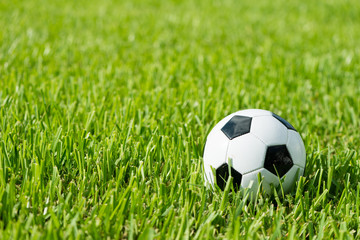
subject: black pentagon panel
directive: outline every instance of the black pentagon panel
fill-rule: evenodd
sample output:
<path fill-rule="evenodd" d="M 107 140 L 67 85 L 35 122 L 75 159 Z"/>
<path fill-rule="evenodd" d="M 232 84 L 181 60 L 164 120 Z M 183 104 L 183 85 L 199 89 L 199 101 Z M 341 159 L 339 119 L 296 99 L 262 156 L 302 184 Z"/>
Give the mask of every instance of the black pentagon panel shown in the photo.
<path fill-rule="evenodd" d="M 229 165 L 226 163 L 217 168 L 216 171 L 216 182 L 220 189 L 223 190 L 225 189 L 227 180 L 228 180 L 229 176 Z M 233 186 L 235 190 L 236 191 L 240 190 L 242 175 L 234 169 L 235 168 L 230 167 L 230 174 L 233 178 Z"/>
<path fill-rule="evenodd" d="M 289 153 L 286 147 L 286 145 L 280 145 L 276 146 L 272 146 L 268 147 L 265 159 L 265 165 L 264 167 L 272 173 L 279 176 L 280 177 L 284 176 L 290 169 L 293 165 L 293 162 Z"/>
<path fill-rule="evenodd" d="M 272 116 L 276 118 L 278 120 L 289 129 L 292 130 L 296 131 L 296 129 L 287 121 L 281 117 L 277 115 L 274 113 L 272 113 Z"/>
<path fill-rule="evenodd" d="M 231 140 L 235 138 L 250 132 L 251 122 L 252 118 L 251 117 L 239 116 L 233 116 L 223 127 L 221 130 L 227 137 Z"/>

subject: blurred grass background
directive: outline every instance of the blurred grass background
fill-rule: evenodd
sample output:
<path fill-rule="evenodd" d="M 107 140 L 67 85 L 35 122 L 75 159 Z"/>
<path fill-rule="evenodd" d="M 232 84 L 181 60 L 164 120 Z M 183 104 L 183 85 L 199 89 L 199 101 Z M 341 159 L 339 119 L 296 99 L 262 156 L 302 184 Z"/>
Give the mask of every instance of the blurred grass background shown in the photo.
<path fill-rule="evenodd" d="M 4 239 L 45 238 L 92 239 L 153 237 L 160 238 L 262 238 L 266 237 L 325 238 L 359 237 L 359 129 L 360 85 L 359 76 L 360 2 L 354 0 L 344 1 L 264 1 L 149 1 L 145 0 L 123 1 L 2 1 L 0 6 L 0 234 Z M 201 156 L 207 133 L 220 119 L 232 112 L 247 108 L 261 108 L 270 110 L 289 120 L 303 135 L 308 155 L 306 172 L 302 184 L 284 199 L 260 197 L 259 202 L 246 204 L 240 195 L 209 191 L 203 187 Z"/>

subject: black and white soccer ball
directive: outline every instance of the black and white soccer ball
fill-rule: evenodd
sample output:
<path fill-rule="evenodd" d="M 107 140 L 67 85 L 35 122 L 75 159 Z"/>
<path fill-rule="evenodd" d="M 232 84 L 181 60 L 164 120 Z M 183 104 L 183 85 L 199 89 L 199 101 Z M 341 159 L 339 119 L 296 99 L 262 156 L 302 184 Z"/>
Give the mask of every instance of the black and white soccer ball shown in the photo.
<path fill-rule="evenodd" d="M 306 153 L 303 141 L 300 135 L 291 124 L 279 116 L 269 111 L 257 109 L 250 109 L 236 112 L 224 118 L 212 129 L 207 138 L 205 146 L 203 160 L 204 158 L 205 181 L 212 185 L 217 184 L 223 191 L 230 174 L 233 178 L 233 186 L 236 191 L 242 188 L 249 188 L 251 192 L 257 192 L 260 185 L 262 191 L 266 194 L 271 194 L 271 185 L 277 187 L 281 181 L 283 192 L 288 192 L 304 172 L 306 161 Z M 259 184 L 259 175 L 261 180 L 262 184 Z"/>

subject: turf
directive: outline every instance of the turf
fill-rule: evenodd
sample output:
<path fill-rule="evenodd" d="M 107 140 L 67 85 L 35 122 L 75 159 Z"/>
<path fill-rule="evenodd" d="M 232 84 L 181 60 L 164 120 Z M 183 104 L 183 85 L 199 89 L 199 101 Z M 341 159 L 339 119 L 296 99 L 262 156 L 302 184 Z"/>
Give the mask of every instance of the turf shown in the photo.
<path fill-rule="evenodd" d="M 206 239 L 211 238 L 288 239 L 343 239 L 360 238 L 360 170 L 359 166 L 360 102 L 360 2 L 355 0 L 340 1 L 328 0 L 191 1 L 155 1 L 145 0 L 123 1 L 88 1 L 2 0 L 0 7 L 0 239 Z M 207 189 L 203 182 L 202 154 L 207 134 L 218 121 L 232 112 L 247 108 L 259 108 L 271 110 L 286 119 L 300 131 L 305 143 L 308 158 L 305 174 L 291 194 L 268 197 L 259 194 L 256 202 L 249 202 L 239 193 Z"/>

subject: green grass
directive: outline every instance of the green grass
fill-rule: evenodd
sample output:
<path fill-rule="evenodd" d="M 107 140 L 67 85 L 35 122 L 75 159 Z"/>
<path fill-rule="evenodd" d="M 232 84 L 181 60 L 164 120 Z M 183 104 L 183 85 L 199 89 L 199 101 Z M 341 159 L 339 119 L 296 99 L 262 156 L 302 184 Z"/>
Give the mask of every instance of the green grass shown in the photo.
<path fill-rule="evenodd" d="M 335 1 L 236 0 L 213 1 L 156 1 L 145 0 L 123 1 L 48 1 L 42 0 L 20 1 L 2 0 L 0 7 L 0 239 L 105 239 L 138 238 L 175 239 L 236 238 L 343 239 L 360 238 L 360 169 L 359 165 L 360 127 L 360 2 L 355 0 Z M 247 108 L 261 108 L 271 110 L 291 122 L 301 132 L 307 151 L 307 163 L 305 175 L 291 194 L 270 198 L 260 195 L 258 201 L 247 203 L 239 193 L 212 191 L 203 186 L 202 153 L 207 134 L 218 121 L 232 112 Z"/>

